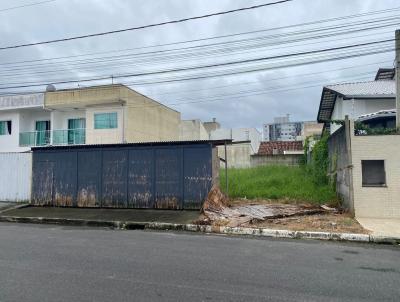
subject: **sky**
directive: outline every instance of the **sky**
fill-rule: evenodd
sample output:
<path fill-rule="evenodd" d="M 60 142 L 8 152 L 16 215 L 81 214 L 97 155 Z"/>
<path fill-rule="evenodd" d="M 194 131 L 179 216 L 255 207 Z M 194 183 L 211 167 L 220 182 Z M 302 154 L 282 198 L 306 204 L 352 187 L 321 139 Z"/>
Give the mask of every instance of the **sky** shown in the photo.
<path fill-rule="evenodd" d="M 399 0 L 295 0 L 282 4 L 220 16 L 117 34 L 79 40 L 0 51 L 0 87 L 9 87 L 15 84 L 34 82 L 49 83 L 67 79 L 72 80 L 102 76 L 111 76 L 107 80 L 92 84 L 125 83 L 134 89 L 181 112 L 182 119 L 199 119 L 206 121 L 216 118 L 224 127 L 255 127 L 260 129 L 264 123 L 272 122 L 274 117 L 290 114 L 291 120 L 316 120 L 323 85 L 348 81 L 373 80 L 378 67 L 393 67 L 394 51 L 390 52 L 297 66 L 286 67 L 294 62 L 292 58 L 286 58 L 271 62 L 269 69 L 233 75 L 162 83 L 153 83 L 161 80 L 176 79 L 189 73 L 174 73 L 127 79 L 117 79 L 118 75 L 229 62 L 233 60 L 244 60 L 333 47 L 393 38 L 396 25 L 369 31 L 298 42 L 291 42 L 284 38 L 270 36 L 324 26 L 340 25 L 340 31 L 348 28 L 342 22 L 364 21 L 387 16 L 400 16 L 396 11 L 383 14 L 328 23 L 279 30 L 274 28 L 400 7 Z M 41 1 L 37 0 L 1 0 L 0 5 L 0 47 L 49 40 L 162 22 L 265 3 L 273 0 L 64 0 L 56 0 L 36 5 L 6 10 L 10 8 Z M 236 41 L 234 45 L 243 47 L 234 52 L 229 44 L 224 48 L 195 48 L 205 44 Z M 259 31 L 258 33 L 163 46 L 158 45 L 248 32 Z M 260 38 L 263 44 L 256 48 L 249 42 L 236 42 L 246 38 Z M 55 85 L 59 88 L 89 86 L 89 81 L 65 85 Z M 226 69 L 215 68 L 190 72 L 193 77 L 207 71 L 214 73 Z M 102 57 L 123 55 L 123 60 L 109 62 Z M 93 65 L 79 63 L 83 60 L 100 57 Z M 261 61 L 248 65 L 256 68 L 262 66 Z M 55 57 L 69 57 L 56 60 L 47 60 Z M 42 60 L 46 61 L 17 63 L 23 61 Z M 189 53 L 181 48 L 192 47 Z M 33 88 L 43 90 L 45 86 Z M 177 49 L 175 55 L 171 48 Z M 3 89 L 3 93 L 11 90 Z"/>

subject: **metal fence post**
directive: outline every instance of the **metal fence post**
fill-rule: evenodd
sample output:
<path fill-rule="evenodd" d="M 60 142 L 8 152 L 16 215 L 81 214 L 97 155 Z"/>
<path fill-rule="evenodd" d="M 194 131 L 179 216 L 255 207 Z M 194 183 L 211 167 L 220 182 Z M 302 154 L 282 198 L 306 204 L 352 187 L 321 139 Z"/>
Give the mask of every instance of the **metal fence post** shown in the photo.
<path fill-rule="evenodd" d="M 225 162 L 225 177 L 226 195 L 228 195 L 228 168 L 227 164 L 228 166 L 227 153 L 227 143 L 225 140 L 224 144 Z"/>

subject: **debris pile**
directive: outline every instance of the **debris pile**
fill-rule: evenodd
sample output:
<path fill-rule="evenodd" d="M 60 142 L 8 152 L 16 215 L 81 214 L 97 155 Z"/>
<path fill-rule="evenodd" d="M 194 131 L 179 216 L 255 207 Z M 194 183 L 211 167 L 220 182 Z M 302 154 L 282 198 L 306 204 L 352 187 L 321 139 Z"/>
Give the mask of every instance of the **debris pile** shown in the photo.
<path fill-rule="evenodd" d="M 251 204 L 239 206 L 229 206 L 229 200 L 227 196 L 222 193 L 219 187 L 214 186 L 210 192 L 203 206 L 202 211 L 205 217 L 201 223 L 206 223 L 214 224 L 214 223 L 226 225 L 230 227 L 236 227 L 248 223 L 267 220 L 268 219 L 275 219 L 294 216 L 296 216 L 320 214 L 331 210 L 318 206 L 299 205 L 291 204 Z"/>

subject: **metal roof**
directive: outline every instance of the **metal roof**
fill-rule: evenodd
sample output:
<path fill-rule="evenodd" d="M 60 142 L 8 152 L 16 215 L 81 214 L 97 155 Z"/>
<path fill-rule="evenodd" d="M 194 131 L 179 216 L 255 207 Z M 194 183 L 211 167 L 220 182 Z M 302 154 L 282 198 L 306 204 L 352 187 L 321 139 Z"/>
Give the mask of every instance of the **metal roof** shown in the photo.
<path fill-rule="evenodd" d="M 381 97 L 395 97 L 396 91 L 396 85 L 394 80 L 380 80 L 376 81 L 362 82 L 349 83 L 345 83 L 325 86 L 329 89 L 347 98 L 368 97 L 368 98 Z"/>
<path fill-rule="evenodd" d="M 85 149 L 108 148 L 117 148 L 130 147 L 134 146 L 135 147 L 158 146 L 174 146 L 189 145 L 210 144 L 214 146 L 218 146 L 226 144 L 231 144 L 233 140 L 229 139 L 225 139 L 223 140 L 204 140 L 182 141 L 168 141 L 150 142 L 130 143 L 108 144 L 92 144 L 70 145 L 47 146 L 37 147 L 32 147 L 31 149 L 32 151 L 51 150 L 59 150 L 80 149 Z"/>
<path fill-rule="evenodd" d="M 349 99 L 362 99 L 375 98 L 379 99 L 386 98 L 395 98 L 396 94 L 396 82 L 393 80 L 379 80 L 375 81 L 359 82 L 349 83 L 345 83 L 325 86 L 323 89 L 317 118 L 318 122 L 328 122 L 331 118 L 337 96 Z"/>
<path fill-rule="evenodd" d="M 393 109 L 389 110 L 381 110 L 377 112 L 372 113 L 363 115 L 359 117 L 358 117 L 357 121 L 365 121 L 379 118 L 388 117 L 395 117 L 396 115 L 396 109 Z"/>

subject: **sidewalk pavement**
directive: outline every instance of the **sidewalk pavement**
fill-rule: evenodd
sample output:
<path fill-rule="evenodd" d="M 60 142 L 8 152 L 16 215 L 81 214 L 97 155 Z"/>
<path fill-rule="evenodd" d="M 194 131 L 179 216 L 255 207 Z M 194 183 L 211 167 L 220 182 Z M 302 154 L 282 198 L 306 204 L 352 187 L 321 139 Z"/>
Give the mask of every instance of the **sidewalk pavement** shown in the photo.
<path fill-rule="evenodd" d="M 174 224 L 190 224 L 199 217 L 199 211 L 185 211 L 177 210 L 177 211 L 153 209 L 129 209 L 95 208 L 80 208 L 46 207 L 33 207 L 29 206 L 21 208 L 9 210 L 1 214 L 5 216 L 13 216 L 25 218 L 32 217 L 52 218 L 67 219 L 99 221 L 124 221 L 147 222 L 176 223 Z"/>
<path fill-rule="evenodd" d="M 214 233 L 230 235 L 242 235 L 262 237 L 302 239 L 310 239 L 344 241 L 396 244 L 400 244 L 400 236 L 382 236 L 366 234 L 339 233 L 312 231 L 303 231 L 281 230 L 262 228 L 236 227 L 203 225 L 193 224 L 199 218 L 199 211 L 174 211 L 168 210 L 110 209 L 42 207 L 33 207 L 26 205 L 19 205 L 18 208 L 10 209 L 6 211 L 0 211 L 0 222 L 34 223 L 43 224 L 73 225 L 77 226 L 104 227 L 116 229 L 131 229 L 177 231 L 186 231 L 193 232 Z"/>
<path fill-rule="evenodd" d="M 377 218 L 356 218 L 357 221 L 366 229 L 372 231 L 372 235 L 378 236 L 395 237 L 400 238 L 400 219 L 391 219 L 387 218 L 383 219 Z"/>

